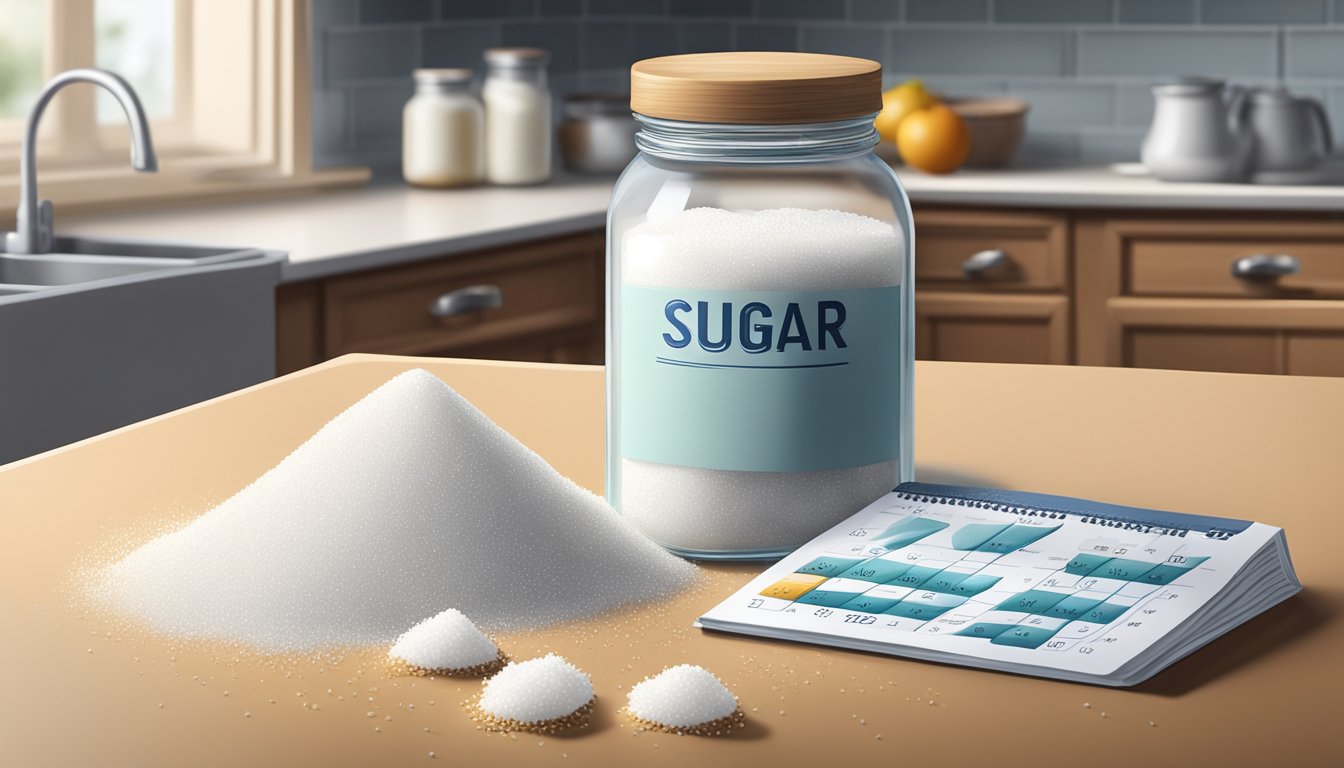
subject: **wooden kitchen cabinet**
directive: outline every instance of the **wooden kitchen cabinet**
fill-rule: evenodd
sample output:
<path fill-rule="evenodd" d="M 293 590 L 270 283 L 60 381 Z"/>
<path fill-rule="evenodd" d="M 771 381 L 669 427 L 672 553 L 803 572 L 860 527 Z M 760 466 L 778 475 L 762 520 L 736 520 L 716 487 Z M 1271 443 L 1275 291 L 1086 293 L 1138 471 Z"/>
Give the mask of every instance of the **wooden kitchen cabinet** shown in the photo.
<path fill-rule="evenodd" d="M 923 360 L 1095 365 L 1344 377 L 1344 221 L 1333 215 L 1294 215 L 993 209 L 920 206 L 916 208 L 916 355 Z M 284 374 L 348 352 L 363 352 L 595 364 L 603 362 L 603 233 L 591 232 L 281 286 L 277 292 L 277 369 Z M 503 297 L 502 306 L 436 319 L 427 309 L 440 295 L 475 286 L 495 286 Z M 1293 256 L 1299 271 L 1276 278 L 1234 277 L 1232 262 L 1259 254 Z"/>
<path fill-rule="evenodd" d="M 1072 357 L 1069 239 L 1069 217 L 1059 213 L 949 209 L 919 209 L 915 211 L 916 235 L 916 354 L 920 359 L 991 362 L 1068 364 Z"/>
<path fill-rule="evenodd" d="M 282 285 L 277 292 L 277 372 L 283 374 L 347 353 L 358 352 L 570 363 L 601 364 L 604 350 L 604 253 L 602 233 L 585 233 L 433 259 L 306 282 Z M 467 309 L 438 317 L 429 309 L 440 297 L 466 290 L 498 295 L 498 306 Z"/>
<path fill-rule="evenodd" d="M 1220 216 L 1190 217 L 1158 216 L 1142 218 L 1085 216 L 1075 220 L 1077 360 L 1080 364 L 1299 375 L 1344 376 L 1344 223 L 1327 217 L 1232 219 Z M 1234 275 L 1234 262 L 1257 256 L 1289 257 L 1298 270 L 1292 275 Z"/>

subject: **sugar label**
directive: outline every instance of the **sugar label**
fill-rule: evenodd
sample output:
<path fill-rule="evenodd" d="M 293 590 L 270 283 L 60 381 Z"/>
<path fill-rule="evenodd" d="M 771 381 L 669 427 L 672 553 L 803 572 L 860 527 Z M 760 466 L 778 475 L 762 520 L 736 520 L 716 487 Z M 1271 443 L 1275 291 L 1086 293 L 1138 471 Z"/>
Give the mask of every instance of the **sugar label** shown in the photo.
<path fill-rule="evenodd" d="M 736 291 L 622 286 L 619 340 L 620 434 L 621 453 L 627 458 L 684 466 L 730 470 L 789 472 L 845 468 L 895 460 L 899 450 L 900 360 L 900 286 L 814 291 Z"/>

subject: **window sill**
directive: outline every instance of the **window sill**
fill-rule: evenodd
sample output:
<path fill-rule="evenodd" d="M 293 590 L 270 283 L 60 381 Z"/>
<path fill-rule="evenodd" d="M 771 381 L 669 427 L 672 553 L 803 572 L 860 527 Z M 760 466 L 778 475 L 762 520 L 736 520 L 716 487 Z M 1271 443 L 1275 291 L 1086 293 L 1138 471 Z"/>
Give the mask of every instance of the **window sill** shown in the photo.
<path fill-rule="evenodd" d="M 206 200 L 237 200 L 341 186 L 362 185 L 370 179 L 370 169 L 362 167 L 323 168 L 299 175 L 280 175 L 264 167 L 233 167 L 170 167 L 153 174 L 137 173 L 127 167 L 41 172 L 38 182 L 38 198 L 52 200 L 58 217 L 64 212 L 86 212 L 191 203 Z M 19 178 L 11 175 L 0 179 L 0 220 L 6 229 L 13 220 L 19 195 Z"/>

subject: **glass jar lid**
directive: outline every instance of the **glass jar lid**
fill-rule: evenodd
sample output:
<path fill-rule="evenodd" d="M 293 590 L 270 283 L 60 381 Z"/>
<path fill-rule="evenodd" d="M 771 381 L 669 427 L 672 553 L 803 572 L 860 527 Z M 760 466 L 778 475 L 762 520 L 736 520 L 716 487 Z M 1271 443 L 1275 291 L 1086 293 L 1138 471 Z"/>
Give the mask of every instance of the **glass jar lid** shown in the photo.
<path fill-rule="evenodd" d="M 543 67 L 549 62 L 549 54 L 545 49 L 530 47 L 509 47 L 507 48 L 491 48 L 486 50 L 483 55 L 484 60 L 492 67 L 505 68 L 536 68 Z"/>
<path fill-rule="evenodd" d="M 784 52 L 724 52 L 669 56 L 637 61 L 631 68 L 631 109 L 645 116 L 678 121 L 729 124 L 799 124 L 833 122 L 873 114 L 881 110 L 881 64 L 870 60 L 846 56 Z"/>
<path fill-rule="evenodd" d="M 440 85 L 468 83 L 472 80 L 474 74 L 472 70 L 467 68 L 421 68 L 413 70 L 413 79 L 417 84 L 434 85 Z"/>

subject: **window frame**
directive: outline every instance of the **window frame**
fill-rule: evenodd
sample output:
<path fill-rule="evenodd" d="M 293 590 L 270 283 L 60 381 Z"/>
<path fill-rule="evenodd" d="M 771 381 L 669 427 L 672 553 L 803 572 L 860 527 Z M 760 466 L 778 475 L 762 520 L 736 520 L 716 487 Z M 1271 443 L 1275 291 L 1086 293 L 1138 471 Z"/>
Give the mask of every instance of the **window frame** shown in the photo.
<path fill-rule="evenodd" d="M 305 187 L 366 182 L 370 175 L 368 168 L 313 169 L 311 163 L 311 91 L 307 0 L 174 0 L 174 76 L 172 117 L 151 121 L 151 134 L 161 162 L 158 174 L 135 174 L 128 164 L 129 126 L 124 122 L 97 124 L 95 88 L 77 86 L 63 90 L 44 113 L 38 144 L 39 194 L 58 205 L 100 208 L 143 201 L 234 194 L 252 189 Z M 95 0 L 44 0 L 43 83 L 57 72 L 95 64 Z M 17 204 L 18 164 L 25 118 L 0 121 L 0 216 Z"/>

